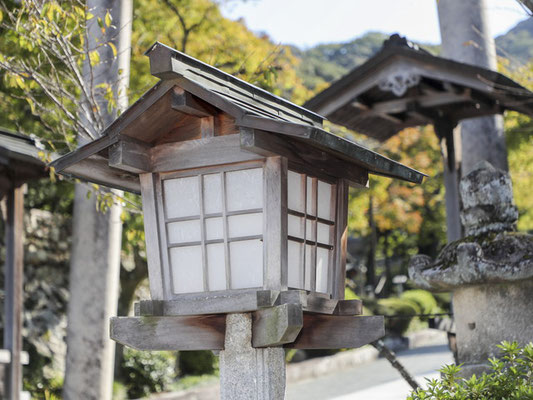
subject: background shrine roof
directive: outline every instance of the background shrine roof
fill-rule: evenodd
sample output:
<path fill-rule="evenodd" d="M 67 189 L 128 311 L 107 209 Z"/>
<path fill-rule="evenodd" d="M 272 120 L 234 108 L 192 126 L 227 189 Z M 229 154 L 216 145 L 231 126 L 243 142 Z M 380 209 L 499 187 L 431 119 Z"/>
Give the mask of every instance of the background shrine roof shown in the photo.
<path fill-rule="evenodd" d="M 397 35 L 392 35 L 376 55 L 335 82 L 329 87 L 305 103 L 305 107 L 322 114 L 335 123 L 383 141 L 407 127 L 430 124 L 439 119 L 445 119 L 457 122 L 465 118 L 502 113 L 506 110 L 513 110 L 533 116 L 533 93 L 507 77 L 497 72 L 433 55 Z"/>
<path fill-rule="evenodd" d="M 0 199 L 6 188 L 14 184 L 17 186 L 29 180 L 46 176 L 46 164 L 40 159 L 39 154 L 40 150 L 37 146 L 36 142 L 30 137 L 1 128 L 0 129 Z"/>
<path fill-rule="evenodd" d="M 57 160 L 53 164 L 57 172 L 71 169 L 84 160 L 98 161 L 98 170 L 101 174 L 100 184 L 109 179 L 118 179 L 113 186 L 137 192 L 138 176 L 134 173 L 120 172 L 108 166 L 106 172 L 103 163 L 107 161 L 107 149 L 116 144 L 124 135 L 143 142 L 150 146 L 165 146 L 157 141 L 165 134 L 164 129 L 176 122 L 163 112 L 165 107 L 176 115 L 184 115 L 176 111 L 177 107 L 183 113 L 189 113 L 188 109 L 176 104 L 176 97 L 185 94 L 192 95 L 191 101 L 195 102 L 208 113 L 220 110 L 233 118 L 235 126 L 239 128 L 249 128 L 273 134 L 272 139 L 278 135 L 299 143 L 304 143 L 332 157 L 342 158 L 346 163 L 363 168 L 370 173 L 420 183 L 425 175 L 402 164 L 387 158 L 356 143 L 330 133 L 322 129 L 323 117 L 193 58 L 157 42 L 146 52 L 150 59 L 151 74 L 162 79 L 117 118 L 103 133 L 102 137 L 81 147 Z M 176 87 L 181 88 L 181 95 L 175 92 Z M 87 169 L 75 168 L 82 173 Z M 85 180 L 84 176 L 73 174 Z"/>

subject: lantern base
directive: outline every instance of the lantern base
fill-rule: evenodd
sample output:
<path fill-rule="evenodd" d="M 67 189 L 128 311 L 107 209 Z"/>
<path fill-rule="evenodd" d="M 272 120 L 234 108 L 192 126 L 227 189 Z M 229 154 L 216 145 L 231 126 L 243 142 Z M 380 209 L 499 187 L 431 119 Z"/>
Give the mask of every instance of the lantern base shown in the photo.
<path fill-rule="evenodd" d="M 135 316 L 179 316 L 236 313 L 253 312 L 279 305 L 292 303 L 300 305 L 303 311 L 314 313 L 336 315 L 362 315 L 362 302 L 358 300 L 348 300 L 332 299 L 322 294 L 293 289 L 282 291 L 256 289 L 258 290 L 246 290 L 205 293 L 199 293 L 179 295 L 179 298 L 171 300 L 143 300 L 135 304 Z"/>

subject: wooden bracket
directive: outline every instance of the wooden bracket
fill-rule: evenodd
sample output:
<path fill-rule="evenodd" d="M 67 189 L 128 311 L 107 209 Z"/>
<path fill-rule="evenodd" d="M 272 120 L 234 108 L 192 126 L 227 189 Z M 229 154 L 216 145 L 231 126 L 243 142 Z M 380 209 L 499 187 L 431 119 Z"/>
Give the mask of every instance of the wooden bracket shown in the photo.
<path fill-rule="evenodd" d="M 171 104 L 172 108 L 183 113 L 191 115 L 202 118 L 203 117 L 209 117 L 215 115 L 216 111 L 212 107 L 207 104 L 202 104 L 190 93 L 184 90 L 180 87 L 177 86 L 173 88 Z"/>
<path fill-rule="evenodd" d="M 253 347 L 270 347 L 279 346 L 284 344 L 293 342 L 295 340 L 303 326 L 303 313 L 300 304 L 287 303 L 282 305 L 260 310 L 253 313 L 252 336 L 252 343 Z"/>
<path fill-rule="evenodd" d="M 129 137 L 121 135 L 118 141 L 109 148 L 109 166 L 137 174 L 149 172 L 151 171 L 151 146 L 141 141 Z"/>
<path fill-rule="evenodd" d="M 320 296 L 301 290 L 290 290 L 281 292 L 276 304 L 295 303 L 300 305 L 305 312 L 321 314 L 350 315 L 362 315 L 362 300 L 344 300 L 332 299 Z"/>

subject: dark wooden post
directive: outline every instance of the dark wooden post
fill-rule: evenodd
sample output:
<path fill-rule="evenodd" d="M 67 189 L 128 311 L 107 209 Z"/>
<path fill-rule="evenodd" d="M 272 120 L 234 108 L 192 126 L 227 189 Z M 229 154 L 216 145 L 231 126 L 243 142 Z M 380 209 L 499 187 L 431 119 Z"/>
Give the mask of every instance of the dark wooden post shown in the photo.
<path fill-rule="evenodd" d="M 23 231 L 23 187 L 11 187 L 6 195 L 7 203 L 7 221 L 5 233 L 6 254 L 5 275 L 5 295 L 4 348 L 10 351 L 11 360 L 5 375 L 6 399 L 13 400 L 19 400 L 22 388 L 22 368 L 21 361 L 22 341 L 21 330 L 22 324 L 21 317 L 23 302 L 22 292 L 23 288 L 23 243 L 22 239 Z"/>
<path fill-rule="evenodd" d="M 447 238 L 448 243 L 458 240 L 462 237 L 462 227 L 460 219 L 459 178 L 460 180 L 460 161 L 459 159 L 461 152 L 455 147 L 460 146 L 460 132 L 455 123 L 448 120 L 435 120 L 434 125 L 435 132 L 440 140 L 441 150 L 443 161 L 445 191 Z"/>

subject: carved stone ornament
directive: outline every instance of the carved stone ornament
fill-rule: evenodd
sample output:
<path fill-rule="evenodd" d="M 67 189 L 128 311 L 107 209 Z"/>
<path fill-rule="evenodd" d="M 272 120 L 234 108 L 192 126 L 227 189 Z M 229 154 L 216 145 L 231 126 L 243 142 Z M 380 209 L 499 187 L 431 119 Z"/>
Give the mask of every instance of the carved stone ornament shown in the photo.
<path fill-rule="evenodd" d="M 486 162 L 482 162 L 469 174 L 461 180 L 460 191 L 463 207 L 461 218 L 467 236 L 460 240 L 447 244 L 435 260 L 425 255 L 417 255 L 411 259 L 409 267 L 409 276 L 417 286 L 432 290 L 451 290 L 467 285 L 502 282 L 510 282 L 533 278 L 533 235 L 515 232 L 518 213 L 513 201 L 511 181 L 507 172 L 496 169 Z"/>
<path fill-rule="evenodd" d="M 389 91 L 398 97 L 403 96 L 409 88 L 415 86 L 419 83 L 421 78 L 420 75 L 414 73 L 409 71 L 403 71 L 401 72 L 395 72 L 379 82 L 379 89 L 383 91 Z"/>

